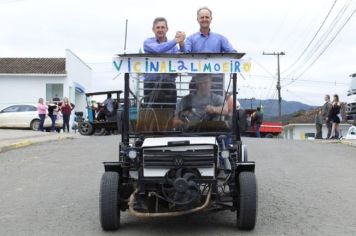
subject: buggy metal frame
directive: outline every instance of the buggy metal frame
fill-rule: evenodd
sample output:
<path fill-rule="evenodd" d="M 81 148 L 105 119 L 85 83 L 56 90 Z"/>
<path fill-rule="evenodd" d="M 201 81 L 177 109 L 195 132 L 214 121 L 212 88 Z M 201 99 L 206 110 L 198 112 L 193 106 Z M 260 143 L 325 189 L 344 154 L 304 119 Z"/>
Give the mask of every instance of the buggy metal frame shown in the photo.
<path fill-rule="evenodd" d="M 100 217 L 102 228 L 106 230 L 117 230 L 120 223 L 120 211 L 128 210 L 133 215 L 139 217 L 150 217 L 175 216 L 189 214 L 196 212 L 210 211 L 229 210 L 237 212 L 237 228 L 250 230 L 254 228 L 256 222 L 257 206 L 257 186 L 254 172 L 256 163 L 248 160 L 246 145 L 242 145 L 236 108 L 237 80 L 237 74 L 243 72 L 239 69 L 232 71 L 231 75 L 233 102 L 232 113 L 231 132 L 199 132 L 194 134 L 183 132 L 137 132 L 131 128 L 130 115 L 130 102 L 132 93 L 130 89 L 130 69 L 134 66 L 133 62 L 135 58 L 148 61 L 152 58 L 159 58 L 159 60 L 172 59 L 176 62 L 188 59 L 205 61 L 214 58 L 224 59 L 228 58 L 231 67 L 242 62 L 238 60 L 245 54 L 239 53 L 197 53 L 193 54 L 155 55 L 143 54 L 128 54 L 118 55 L 114 61 L 115 67 L 121 72 L 122 67 L 126 69 L 124 76 L 124 103 L 123 110 L 118 112 L 118 123 L 122 132 L 119 148 L 119 162 L 104 162 L 105 172 L 101 180 L 100 201 Z M 177 191 L 181 190 L 179 186 L 197 186 L 200 205 L 189 198 L 186 202 L 177 200 Z M 189 162 L 189 157 L 194 154 L 208 161 L 201 164 L 209 166 L 207 175 L 202 174 L 205 169 L 200 166 L 182 166 Z M 167 173 L 161 176 L 148 175 L 149 171 L 143 166 L 154 165 L 159 169 L 162 162 L 162 171 Z M 174 141 L 168 141 L 159 145 L 151 146 L 146 144 L 157 138 L 175 137 Z M 220 158 L 226 150 L 229 156 L 224 158 L 225 171 L 219 168 Z M 167 181 L 175 187 L 174 198 L 170 197 L 172 187 L 166 191 Z M 158 157 L 163 155 L 159 162 L 150 162 L 149 156 Z M 221 172 L 225 182 L 222 190 L 218 176 Z M 230 145 L 225 145 L 225 138 L 230 133 L 232 140 Z M 175 167 L 163 168 L 167 164 L 167 160 L 174 162 Z M 163 150 L 168 150 L 169 155 L 165 154 Z M 154 203 L 147 204 L 154 198 Z M 225 193 L 226 185 L 229 191 Z M 179 71 L 183 74 L 188 71 Z M 230 165 L 230 169 L 226 167 Z"/>

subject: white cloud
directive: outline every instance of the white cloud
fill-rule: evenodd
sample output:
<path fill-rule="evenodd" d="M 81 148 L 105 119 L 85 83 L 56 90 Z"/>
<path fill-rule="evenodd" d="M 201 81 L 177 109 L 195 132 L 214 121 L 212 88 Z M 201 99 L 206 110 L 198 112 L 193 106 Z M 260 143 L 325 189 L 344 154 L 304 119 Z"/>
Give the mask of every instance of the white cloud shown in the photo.
<path fill-rule="evenodd" d="M 64 57 L 66 47 L 70 49 L 93 67 L 98 90 L 103 89 L 120 88 L 121 80 L 111 80 L 116 74 L 110 63 L 113 54 L 122 53 L 124 46 L 125 20 L 128 19 L 128 33 L 127 52 L 138 53 L 144 39 L 152 36 L 152 20 L 159 15 L 168 18 L 169 30 L 168 37 L 172 38 L 176 30 L 184 30 L 188 35 L 197 31 L 196 10 L 202 6 L 209 6 L 213 11 L 212 31 L 226 35 L 238 51 L 247 53 L 246 57 L 250 57 L 258 63 L 253 64 L 251 75 L 261 75 L 266 78 L 252 76 L 241 83 L 240 96 L 267 98 L 274 93 L 269 89 L 275 89 L 275 83 L 270 74 L 276 75 L 277 62 L 275 56 L 262 56 L 262 52 L 286 51 L 286 56 L 281 57 L 281 72 L 294 62 L 314 35 L 334 1 L 284 0 L 273 0 L 269 1 L 257 0 L 244 1 L 238 0 L 228 0 L 222 1 L 210 0 L 182 1 L 178 3 L 160 0 L 147 1 L 139 0 L 135 1 L 63 0 L 30 0 L 18 1 L 0 0 L 0 23 L 2 32 L 0 38 L 0 57 Z M 296 100 L 314 104 L 322 103 L 321 96 L 325 93 L 339 93 L 342 100 L 346 99 L 347 85 L 333 86 L 329 83 L 315 82 L 309 81 L 334 81 L 341 83 L 348 81 L 348 75 L 355 72 L 356 48 L 354 41 L 355 37 L 356 20 L 354 16 L 331 45 L 309 70 L 296 82 L 282 90 L 282 97 L 287 100 Z M 337 1 L 337 3 L 325 26 L 329 25 L 348 0 Z M 356 6 L 353 1 L 342 19 L 344 20 Z"/>

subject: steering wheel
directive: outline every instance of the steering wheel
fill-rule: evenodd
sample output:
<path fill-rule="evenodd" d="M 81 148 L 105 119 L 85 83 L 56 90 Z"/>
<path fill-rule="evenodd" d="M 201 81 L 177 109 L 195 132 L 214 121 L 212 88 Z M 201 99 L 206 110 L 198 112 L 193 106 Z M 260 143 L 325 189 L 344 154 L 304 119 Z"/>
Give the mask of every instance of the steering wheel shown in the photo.
<path fill-rule="evenodd" d="M 199 118 L 195 120 L 202 121 L 211 121 L 219 114 L 209 114 L 205 112 L 202 114 L 197 113 L 196 109 L 190 107 L 185 109 L 179 113 L 179 118 L 185 122 L 188 123 L 195 117 Z"/>

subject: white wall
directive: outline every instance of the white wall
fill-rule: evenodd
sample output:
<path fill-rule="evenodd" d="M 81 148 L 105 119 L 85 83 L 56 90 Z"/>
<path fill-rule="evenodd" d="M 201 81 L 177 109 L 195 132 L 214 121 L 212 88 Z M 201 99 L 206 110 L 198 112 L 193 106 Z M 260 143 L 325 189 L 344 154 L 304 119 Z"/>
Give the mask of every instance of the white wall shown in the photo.
<path fill-rule="evenodd" d="M 92 84 L 92 69 L 76 55 L 72 51 L 68 49 L 66 51 L 66 69 L 69 83 L 64 89 L 64 93 L 70 98 L 71 102 L 75 104 L 75 111 L 84 111 L 85 113 L 86 108 L 85 93 L 91 90 Z M 79 93 L 75 91 L 75 87 L 79 85 L 84 91 L 84 93 Z"/>
<path fill-rule="evenodd" d="M 87 90 L 91 89 L 92 83 L 92 69 L 83 61 L 71 51 L 68 48 L 66 51 L 66 70 L 69 81 L 75 82 L 81 85 L 86 90 L 83 92 L 88 92 Z"/>
<path fill-rule="evenodd" d="M 315 124 L 290 124 L 283 127 L 284 131 L 283 130 L 283 135 L 284 139 L 304 140 L 305 138 L 305 134 L 308 133 L 315 133 L 316 135 L 316 131 Z M 340 124 L 341 133 L 342 137 L 346 135 L 348 130 L 351 125 L 347 124 Z M 327 129 L 325 125 L 323 125 L 322 134 L 324 139 L 327 135 Z"/>
<path fill-rule="evenodd" d="M 6 106 L 17 103 L 37 103 L 39 98 L 41 97 L 45 99 L 46 97 L 46 83 L 58 83 L 62 84 L 65 83 L 65 75 L 44 76 L 40 75 L 0 75 L 0 90 L 1 88 L 0 97 L 0 109 Z"/>

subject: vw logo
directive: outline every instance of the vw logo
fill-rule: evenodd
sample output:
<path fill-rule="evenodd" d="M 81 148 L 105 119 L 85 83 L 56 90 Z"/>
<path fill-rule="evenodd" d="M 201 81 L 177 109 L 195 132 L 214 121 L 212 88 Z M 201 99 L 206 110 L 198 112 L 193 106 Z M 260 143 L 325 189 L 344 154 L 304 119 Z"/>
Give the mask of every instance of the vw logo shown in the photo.
<path fill-rule="evenodd" d="M 177 167 L 182 167 L 184 162 L 182 157 L 180 156 L 179 156 L 175 158 L 174 161 L 174 165 Z"/>

